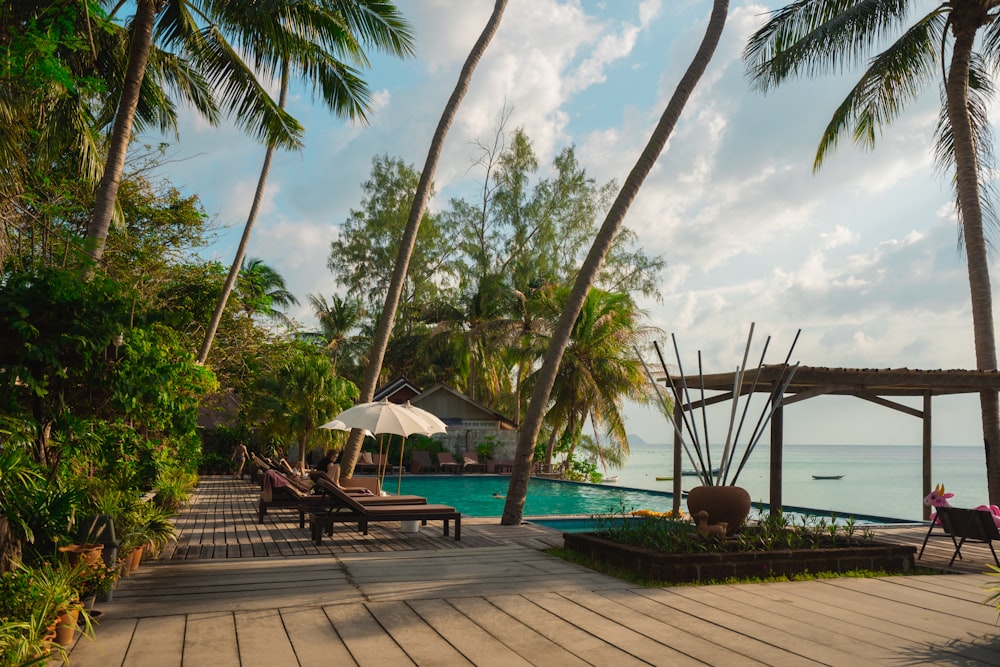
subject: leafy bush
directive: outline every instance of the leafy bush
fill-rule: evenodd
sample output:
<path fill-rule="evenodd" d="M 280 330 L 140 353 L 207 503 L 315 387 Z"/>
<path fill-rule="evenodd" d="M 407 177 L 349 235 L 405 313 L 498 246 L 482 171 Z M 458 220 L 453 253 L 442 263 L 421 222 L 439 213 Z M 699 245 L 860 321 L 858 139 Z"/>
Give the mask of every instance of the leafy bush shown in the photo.
<path fill-rule="evenodd" d="M 842 525 L 837 525 L 835 516 L 829 521 L 805 517 L 797 521 L 790 520 L 788 515 L 778 512 L 763 516 L 754 524 L 747 524 L 740 533 L 722 540 L 706 537 L 700 534 L 689 518 L 668 513 L 648 513 L 628 511 L 623 507 L 620 512 L 595 516 L 598 526 L 595 532 L 600 537 L 622 543 L 668 553 L 741 552 L 766 550 L 807 549 L 861 545 L 872 542 L 872 534 L 866 528 L 859 538 L 853 518 Z"/>

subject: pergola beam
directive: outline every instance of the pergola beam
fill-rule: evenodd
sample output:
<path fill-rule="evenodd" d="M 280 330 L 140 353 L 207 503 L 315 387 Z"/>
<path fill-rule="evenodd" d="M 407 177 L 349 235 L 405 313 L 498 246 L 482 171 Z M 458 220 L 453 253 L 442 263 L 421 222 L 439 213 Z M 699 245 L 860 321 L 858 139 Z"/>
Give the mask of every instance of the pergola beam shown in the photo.
<path fill-rule="evenodd" d="M 959 370 L 855 369 L 799 366 L 771 417 L 770 504 L 773 511 L 782 507 L 783 407 L 825 394 L 851 396 L 922 419 L 922 482 L 924 495 L 930 492 L 932 482 L 931 457 L 932 441 L 931 428 L 932 420 L 931 401 L 934 396 L 1000 391 L 1000 373 L 995 371 Z M 722 393 L 675 407 L 675 415 L 733 399 L 738 376 L 733 372 L 673 378 L 674 387 L 695 386 Z M 755 388 L 744 374 L 739 396 L 752 392 L 771 392 L 787 369 L 786 365 L 764 365 L 760 370 L 758 383 Z M 680 503 L 680 438 L 675 436 L 674 508 L 678 510 Z M 917 409 L 885 397 L 922 397 L 922 409 Z M 929 507 L 923 506 L 923 517 L 929 518 Z"/>

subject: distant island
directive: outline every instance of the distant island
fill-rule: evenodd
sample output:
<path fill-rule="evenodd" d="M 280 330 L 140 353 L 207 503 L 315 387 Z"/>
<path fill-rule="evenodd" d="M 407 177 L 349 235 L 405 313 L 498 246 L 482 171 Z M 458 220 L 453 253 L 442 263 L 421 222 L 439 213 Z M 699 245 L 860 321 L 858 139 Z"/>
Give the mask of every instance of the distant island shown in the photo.
<path fill-rule="evenodd" d="M 627 439 L 630 446 L 644 446 L 649 444 L 646 441 L 638 435 L 634 434 L 628 434 Z"/>

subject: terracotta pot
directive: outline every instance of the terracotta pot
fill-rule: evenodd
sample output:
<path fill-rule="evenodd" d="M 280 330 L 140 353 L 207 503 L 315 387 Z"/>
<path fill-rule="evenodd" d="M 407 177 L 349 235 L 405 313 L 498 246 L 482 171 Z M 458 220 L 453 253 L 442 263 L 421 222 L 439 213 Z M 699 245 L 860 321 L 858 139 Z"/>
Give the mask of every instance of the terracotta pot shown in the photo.
<path fill-rule="evenodd" d="M 58 615 L 55 631 L 55 642 L 65 647 L 71 646 L 77 630 L 79 610 L 75 609 L 71 611 L 61 611 Z"/>
<path fill-rule="evenodd" d="M 140 546 L 132 550 L 129 554 L 127 565 L 127 572 L 130 574 L 138 569 L 144 552 L 144 546 Z"/>
<path fill-rule="evenodd" d="M 722 523 L 727 523 L 727 535 L 738 533 L 750 512 L 752 503 L 749 493 L 741 487 L 722 485 L 720 486 L 700 486 L 692 488 L 687 497 L 688 512 L 693 516 L 700 511 L 706 511 L 709 516 L 708 525 L 714 525 Z"/>
<path fill-rule="evenodd" d="M 81 562 L 95 564 L 100 560 L 104 545 L 98 543 L 96 544 L 75 544 L 59 547 L 58 550 L 62 553 L 66 553 L 71 565 Z"/>

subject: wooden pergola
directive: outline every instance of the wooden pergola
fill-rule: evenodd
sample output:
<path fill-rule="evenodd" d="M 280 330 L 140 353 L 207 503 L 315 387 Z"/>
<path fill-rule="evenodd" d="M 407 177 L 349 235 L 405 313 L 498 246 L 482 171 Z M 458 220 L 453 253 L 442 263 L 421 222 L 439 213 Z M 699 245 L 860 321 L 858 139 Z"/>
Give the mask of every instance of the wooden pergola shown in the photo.
<path fill-rule="evenodd" d="M 829 395 L 852 396 L 922 419 L 922 484 L 924 496 L 931 491 L 932 401 L 933 396 L 1000 391 L 1000 374 L 996 371 L 882 369 L 857 369 L 799 366 L 781 396 L 773 395 L 788 378 L 790 368 L 783 365 L 766 365 L 759 369 L 747 369 L 737 393 L 741 396 L 754 392 L 772 394 L 772 401 L 778 403 L 770 418 L 770 508 L 779 510 L 782 506 L 783 417 L 784 407 L 815 397 Z M 733 400 L 736 389 L 737 372 L 729 372 L 710 375 L 671 376 L 674 387 L 688 386 L 690 396 L 701 395 L 701 389 L 720 393 L 687 403 L 676 401 L 674 407 L 675 423 L 681 424 L 683 411 L 690 411 L 714 404 Z M 682 453 L 681 434 L 674 432 L 674 468 L 673 493 L 675 510 L 680 510 Z M 922 397 L 922 409 L 917 409 L 892 400 L 896 397 Z M 930 508 L 924 506 L 924 518 L 928 520 Z"/>

